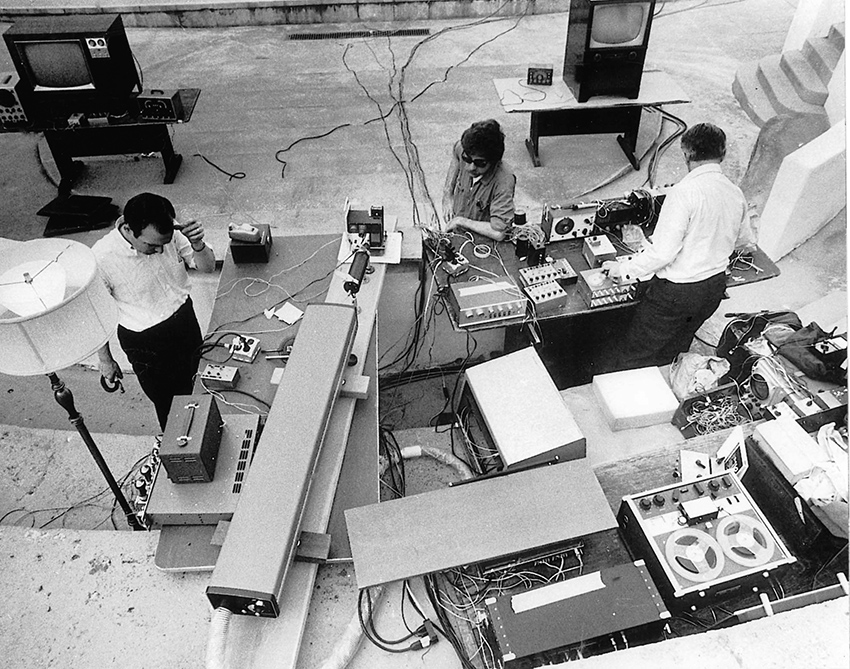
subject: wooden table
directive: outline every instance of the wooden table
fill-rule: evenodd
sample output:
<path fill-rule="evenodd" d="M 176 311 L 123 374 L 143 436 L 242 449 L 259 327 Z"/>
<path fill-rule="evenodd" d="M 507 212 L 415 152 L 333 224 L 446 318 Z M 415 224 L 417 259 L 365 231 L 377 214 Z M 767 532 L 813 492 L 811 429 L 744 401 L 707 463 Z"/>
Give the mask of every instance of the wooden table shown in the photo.
<path fill-rule="evenodd" d="M 450 277 L 438 267 L 435 271 L 435 278 L 440 288 L 445 289 L 451 282 L 466 282 L 474 277 L 494 279 L 494 275 L 500 277 L 507 277 L 519 286 L 523 285 L 520 280 L 519 269 L 528 263 L 517 257 L 514 245 L 510 242 L 494 242 L 477 237 L 476 241 L 482 241 L 492 248 L 493 252 L 489 257 L 480 259 L 475 257 L 467 243 L 462 252 L 470 263 L 470 270 L 456 277 Z M 534 322 L 543 322 L 577 318 L 632 309 L 637 301 L 626 302 L 590 308 L 578 292 L 577 282 L 566 284 L 559 280 L 567 296 L 560 304 L 542 311 L 535 316 Z M 753 255 L 752 266 L 736 265 L 727 279 L 727 287 L 749 284 L 778 276 L 780 269 L 757 247 Z M 576 273 L 590 269 L 590 266 L 582 254 L 583 238 L 562 240 L 546 246 L 546 255 L 554 260 L 565 258 Z M 484 322 L 464 328 L 469 331 L 478 331 L 504 327 L 515 327 L 530 323 L 530 318 L 523 321 L 499 322 Z M 606 233 L 611 240 L 619 256 L 631 254 L 615 234 Z M 449 314 L 454 326 L 459 328 L 457 315 L 450 306 Z M 454 241 L 456 247 L 460 248 L 466 238 L 458 235 Z M 433 264 L 434 258 L 430 251 L 426 254 L 428 260 Z"/>
<path fill-rule="evenodd" d="M 335 268 L 340 235 L 311 235 L 281 238 L 272 243 L 270 262 L 266 264 L 234 264 L 228 252 L 222 268 L 217 295 L 206 340 L 209 345 L 217 342 L 221 345 L 205 353 L 200 366 L 201 371 L 209 363 L 237 366 L 240 373 L 238 384 L 234 390 L 216 389 L 227 403 L 219 401 L 219 408 L 223 416 L 247 410 L 264 415 L 273 402 L 278 386 L 271 383 L 272 375 L 286 364 L 283 359 L 267 359 L 264 352 L 279 349 L 285 340 L 293 340 L 298 331 L 298 323 L 288 326 L 276 319 L 267 319 L 263 311 L 290 301 L 303 310 L 307 303 L 324 303 Z M 350 555 L 342 514 L 345 508 L 371 503 L 378 500 L 377 482 L 365 484 L 377 470 L 377 335 L 373 332 L 362 355 L 374 383 L 368 398 L 357 402 L 343 457 L 339 482 L 330 492 L 334 503 L 330 513 L 331 555 L 336 557 Z M 157 566 L 168 570 L 207 571 L 213 569 L 220 546 L 210 543 L 216 528 L 213 524 L 194 526 L 168 526 L 163 528 L 157 554 Z M 257 336 L 261 341 L 261 351 L 252 364 L 228 360 L 227 345 L 236 333 Z M 206 392 L 199 380 L 193 389 L 197 393 Z M 361 329 L 368 330 L 369 324 L 360 322 Z M 263 282 L 273 282 L 274 288 Z M 300 264 L 310 256 L 311 261 Z"/>
<path fill-rule="evenodd" d="M 459 318 L 450 299 L 444 300 L 450 321 L 456 330 L 470 332 L 500 329 L 504 332 L 503 350 L 507 353 L 534 343 L 559 389 L 589 383 L 594 373 L 595 363 L 621 334 L 631 318 L 637 300 L 590 308 L 579 293 L 577 283 L 559 282 L 567 295 L 560 303 L 519 319 L 496 321 L 488 320 L 461 328 Z M 466 282 L 475 277 L 485 281 L 498 281 L 506 278 L 520 287 L 519 269 L 527 263 L 517 258 L 513 244 L 509 242 L 494 243 L 477 237 L 476 241 L 485 243 L 496 251 L 490 257 L 481 259 L 475 257 L 470 243 L 462 248 L 462 253 L 469 260 L 470 270 L 456 277 L 450 277 L 435 262 L 430 250 L 426 252 L 426 261 L 432 269 L 440 291 L 445 295 L 451 282 Z M 727 286 L 731 287 L 760 281 L 779 275 L 779 270 L 759 248 L 755 250 L 753 267 L 738 266 L 727 278 Z M 583 239 L 570 239 L 552 243 L 546 247 L 546 254 L 553 259 L 565 258 L 576 273 L 590 269 L 582 254 Z M 629 252 L 614 238 L 618 256 Z M 456 236 L 453 241 L 456 248 L 461 248 L 464 237 Z"/>
<path fill-rule="evenodd" d="M 527 85 L 524 78 L 509 78 L 493 80 L 500 102 L 506 112 L 530 113 L 530 131 L 525 143 L 535 168 L 541 166 L 539 154 L 539 138 L 565 135 L 622 133 L 616 139 L 634 169 L 639 169 L 639 159 L 634 155 L 643 108 L 690 102 L 690 98 L 671 77 L 660 71 L 650 70 L 643 73 L 639 96 L 635 99 L 611 96 L 596 96 L 580 104 L 561 78 L 556 78 L 551 86 Z"/>

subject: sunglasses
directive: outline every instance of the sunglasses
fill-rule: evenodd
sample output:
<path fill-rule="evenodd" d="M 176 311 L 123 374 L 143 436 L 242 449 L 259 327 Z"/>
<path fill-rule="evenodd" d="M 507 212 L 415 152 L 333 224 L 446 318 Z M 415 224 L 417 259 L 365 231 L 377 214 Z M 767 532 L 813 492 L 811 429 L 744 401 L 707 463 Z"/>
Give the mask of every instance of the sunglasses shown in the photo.
<path fill-rule="evenodd" d="M 474 159 L 467 154 L 468 153 L 463 152 L 461 157 L 464 162 L 468 164 L 473 164 L 477 167 L 481 168 L 485 167 L 489 165 L 490 161 L 483 159 Z"/>

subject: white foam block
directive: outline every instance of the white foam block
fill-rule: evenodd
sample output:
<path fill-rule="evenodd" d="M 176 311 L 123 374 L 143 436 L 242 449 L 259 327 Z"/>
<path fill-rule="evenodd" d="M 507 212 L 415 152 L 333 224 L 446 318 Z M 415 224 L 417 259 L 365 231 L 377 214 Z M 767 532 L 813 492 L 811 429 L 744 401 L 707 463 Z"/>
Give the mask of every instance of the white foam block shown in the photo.
<path fill-rule="evenodd" d="M 657 367 L 644 368 L 598 375 L 593 378 L 592 386 L 594 394 L 608 421 L 610 428 L 615 431 L 670 422 L 678 406 L 679 402 Z"/>

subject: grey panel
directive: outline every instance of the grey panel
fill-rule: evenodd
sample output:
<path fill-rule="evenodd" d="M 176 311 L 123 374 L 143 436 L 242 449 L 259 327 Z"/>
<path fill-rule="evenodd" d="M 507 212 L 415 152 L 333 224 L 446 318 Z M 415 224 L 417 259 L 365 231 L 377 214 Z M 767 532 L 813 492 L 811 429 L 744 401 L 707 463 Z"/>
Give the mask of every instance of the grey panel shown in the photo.
<path fill-rule="evenodd" d="M 281 383 L 268 418 L 207 591 L 214 607 L 233 601 L 237 613 L 249 599 L 263 602 L 261 615 L 277 616 L 282 583 L 293 555 L 305 499 L 356 330 L 356 312 L 352 306 L 332 304 L 312 304 L 307 307 Z"/>
<path fill-rule="evenodd" d="M 617 523 L 599 484 L 586 460 L 577 460 L 514 473 L 350 510 L 346 515 L 358 586 L 362 588 L 487 560 L 565 541 L 616 527 Z"/>

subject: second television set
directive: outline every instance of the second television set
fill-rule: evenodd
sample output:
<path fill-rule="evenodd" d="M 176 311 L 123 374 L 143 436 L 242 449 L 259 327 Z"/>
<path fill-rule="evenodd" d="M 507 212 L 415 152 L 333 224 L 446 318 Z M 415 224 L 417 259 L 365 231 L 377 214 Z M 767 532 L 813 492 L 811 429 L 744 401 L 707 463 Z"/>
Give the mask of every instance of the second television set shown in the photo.
<path fill-rule="evenodd" d="M 633 99 L 638 97 L 656 0 L 571 0 L 568 18 L 568 26 L 563 75 L 564 80 L 579 102 L 584 102 L 594 96 L 615 96 Z"/>

